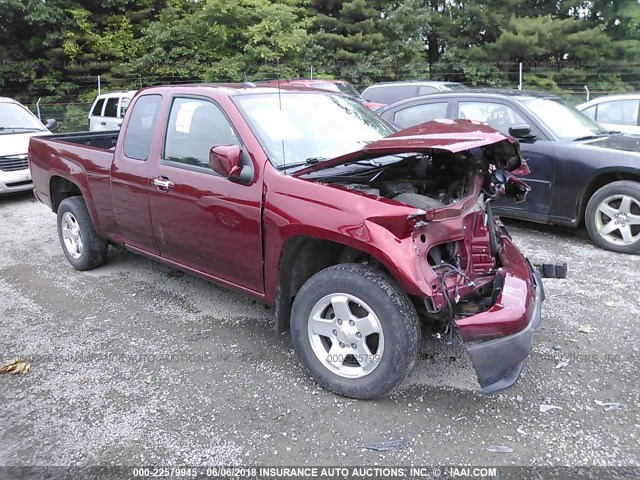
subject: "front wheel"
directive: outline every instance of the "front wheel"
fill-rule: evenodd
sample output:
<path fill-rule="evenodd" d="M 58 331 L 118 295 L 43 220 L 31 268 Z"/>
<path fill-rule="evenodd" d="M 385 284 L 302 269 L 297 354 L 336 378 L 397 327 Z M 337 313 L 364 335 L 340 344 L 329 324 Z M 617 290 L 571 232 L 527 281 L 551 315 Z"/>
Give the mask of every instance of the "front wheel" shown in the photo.
<path fill-rule="evenodd" d="M 59 238 L 64 254 L 73 267 L 81 271 L 93 269 L 104 264 L 107 257 L 108 243 L 96 233 L 84 200 L 80 195 L 64 199 L 60 204 L 57 213 L 57 221 Z"/>
<path fill-rule="evenodd" d="M 324 387 L 340 395 L 361 399 L 373 398 L 384 394 L 400 383 L 408 374 L 413 366 L 419 349 L 420 325 L 414 306 L 404 292 L 387 276 L 371 268 L 356 264 L 341 264 L 324 269 L 310 278 L 299 291 L 293 303 L 291 318 L 291 335 L 297 355 L 310 374 Z"/>
<path fill-rule="evenodd" d="M 602 187 L 589 200 L 585 213 L 585 225 L 592 240 L 601 247 L 615 252 L 632 254 L 640 252 L 640 183 L 633 181 L 616 181 Z"/>

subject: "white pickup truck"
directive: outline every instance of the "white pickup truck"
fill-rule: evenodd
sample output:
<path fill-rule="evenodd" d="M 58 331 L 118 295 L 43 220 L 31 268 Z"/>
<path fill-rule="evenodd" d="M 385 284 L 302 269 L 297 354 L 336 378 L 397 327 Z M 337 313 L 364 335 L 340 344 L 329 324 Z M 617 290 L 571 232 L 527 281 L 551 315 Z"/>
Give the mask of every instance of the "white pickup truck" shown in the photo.
<path fill-rule="evenodd" d="M 32 189 L 33 185 L 28 163 L 28 153 L 29 139 L 34 136 L 50 134 L 49 128 L 53 128 L 56 124 L 55 120 L 48 120 L 46 126 L 24 106 L 12 99 L 0 97 L 0 194 L 16 192 Z"/>

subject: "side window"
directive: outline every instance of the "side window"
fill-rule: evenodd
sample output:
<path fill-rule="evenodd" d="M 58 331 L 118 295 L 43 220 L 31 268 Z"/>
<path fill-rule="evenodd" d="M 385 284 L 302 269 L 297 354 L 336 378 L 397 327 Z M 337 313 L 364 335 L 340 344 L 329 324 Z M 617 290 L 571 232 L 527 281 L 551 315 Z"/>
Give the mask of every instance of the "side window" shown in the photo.
<path fill-rule="evenodd" d="M 139 98 L 135 105 L 127 126 L 123 148 L 125 156 L 139 160 L 146 160 L 149 154 L 155 125 L 157 120 L 157 114 L 163 98 L 159 95 L 146 95 Z"/>
<path fill-rule="evenodd" d="M 95 104 L 92 110 L 91 115 L 92 116 L 101 116 L 103 107 L 105 101 L 104 98 L 100 98 Z"/>
<path fill-rule="evenodd" d="M 404 99 L 415 97 L 417 94 L 417 87 L 414 85 L 405 85 L 403 86 L 394 86 L 387 89 L 383 87 L 385 91 L 384 92 L 384 98 L 382 102 L 383 103 L 391 104 Z"/>
<path fill-rule="evenodd" d="M 368 101 L 373 102 L 389 104 L 405 99 L 415 97 L 417 94 L 417 87 L 414 85 L 382 85 L 384 86 L 375 87 L 370 89 L 363 98 Z"/>
<path fill-rule="evenodd" d="M 493 128 L 504 134 L 508 135 L 510 127 L 517 124 L 526 123 L 522 118 L 515 110 L 508 106 L 500 103 L 471 101 L 469 102 L 459 102 L 458 118 L 478 121 L 487 123 Z"/>
<path fill-rule="evenodd" d="M 597 118 L 598 122 L 633 126 L 638 125 L 638 112 L 640 100 L 615 100 L 617 101 L 612 101 L 600 103 L 598 107 Z"/>
<path fill-rule="evenodd" d="M 127 97 L 123 97 L 121 98 L 120 107 L 120 118 L 124 117 L 130 103 L 131 99 Z"/>
<path fill-rule="evenodd" d="M 432 103 L 412 106 L 396 112 L 394 118 L 394 122 L 401 127 L 406 128 L 438 118 L 446 118 L 447 106 L 447 102 L 440 103 Z"/>
<path fill-rule="evenodd" d="M 104 113 L 103 117 L 117 117 L 118 97 L 111 97 L 113 98 L 108 98 L 106 104 Z"/>
<path fill-rule="evenodd" d="M 582 109 L 582 113 L 593 120 L 595 120 L 596 114 L 597 105 L 595 105 L 583 110 Z"/>
<path fill-rule="evenodd" d="M 419 96 L 436 92 L 438 91 L 437 89 L 431 86 L 421 86 L 420 88 L 419 86 L 418 94 Z"/>
<path fill-rule="evenodd" d="M 190 98 L 176 98 L 173 102 L 167 128 L 164 153 L 164 160 L 210 169 L 209 162 L 209 151 L 213 145 L 240 145 L 231 125 L 219 107 L 209 101 Z"/>

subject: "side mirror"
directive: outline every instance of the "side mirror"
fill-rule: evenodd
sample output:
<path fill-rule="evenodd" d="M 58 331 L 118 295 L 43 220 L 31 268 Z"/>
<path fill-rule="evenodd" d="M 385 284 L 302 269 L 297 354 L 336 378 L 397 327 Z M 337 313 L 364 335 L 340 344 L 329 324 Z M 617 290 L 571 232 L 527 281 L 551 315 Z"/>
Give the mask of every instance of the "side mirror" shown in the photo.
<path fill-rule="evenodd" d="M 515 138 L 522 139 L 530 139 L 536 136 L 532 133 L 530 125 L 524 123 L 522 124 L 513 125 L 513 126 L 509 128 L 509 135 Z"/>
<path fill-rule="evenodd" d="M 46 122 L 45 127 L 50 130 L 54 129 L 57 125 L 57 121 L 54 119 L 47 119 Z"/>
<path fill-rule="evenodd" d="M 524 182 L 513 175 L 513 174 L 501 169 L 496 169 L 491 175 L 492 182 L 499 188 L 503 196 L 514 199 L 513 200 L 517 203 L 524 201 L 527 194 L 530 190 L 530 187 Z"/>
<path fill-rule="evenodd" d="M 226 178 L 234 178 L 239 177 L 242 170 L 241 159 L 241 150 L 239 146 L 235 145 L 214 145 L 209 152 L 209 163 L 211 168 L 217 173 Z"/>

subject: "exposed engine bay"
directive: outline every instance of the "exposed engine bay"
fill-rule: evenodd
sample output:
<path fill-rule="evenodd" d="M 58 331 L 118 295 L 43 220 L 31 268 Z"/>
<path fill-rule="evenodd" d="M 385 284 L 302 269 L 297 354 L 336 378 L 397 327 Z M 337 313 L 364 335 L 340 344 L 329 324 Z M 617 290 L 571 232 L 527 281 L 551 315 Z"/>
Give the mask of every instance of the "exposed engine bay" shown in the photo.
<path fill-rule="evenodd" d="M 517 180 L 511 184 L 513 177 L 502 168 L 513 167 L 515 150 L 502 142 L 484 147 L 471 149 L 456 153 L 440 150 L 415 153 L 403 153 L 352 162 L 312 172 L 304 177 L 386 199 L 417 208 L 417 215 L 425 219 L 414 222 L 414 247 L 425 275 L 432 286 L 432 293 L 421 314 L 446 322 L 450 326 L 453 319 L 475 314 L 488 309 L 501 285 L 497 227 L 491 212 L 491 201 L 509 188 L 509 196 L 523 199 L 528 187 Z M 451 229 L 446 237 L 436 231 L 450 229 L 446 219 L 433 226 L 426 214 L 464 201 L 474 205 L 465 210 L 465 216 L 456 224 L 457 240 L 444 240 L 456 235 Z"/>
<path fill-rule="evenodd" d="M 435 150 L 425 153 L 406 153 L 359 161 L 312 173 L 308 177 L 328 183 L 340 185 L 347 188 L 386 198 L 424 210 L 436 209 L 456 202 L 468 195 L 473 175 L 481 175 L 486 179 L 484 189 L 488 196 L 492 198 L 497 194 L 496 187 L 500 186 L 493 172 L 500 172 L 502 166 L 507 167 L 513 162 L 513 150 L 500 143 L 487 147 L 471 149 L 458 153 Z"/>
<path fill-rule="evenodd" d="M 437 157 L 421 154 L 417 154 L 412 157 L 405 157 L 403 161 L 384 165 L 378 160 L 362 161 L 357 165 L 362 166 L 367 163 L 372 167 L 361 173 L 356 172 L 322 179 L 324 182 L 338 184 L 346 188 L 361 191 L 371 195 L 385 197 L 420 209 L 429 210 L 441 207 L 459 200 L 465 195 L 465 183 L 468 187 L 469 174 L 467 165 L 453 165 L 449 162 L 439 162 Z"/>

